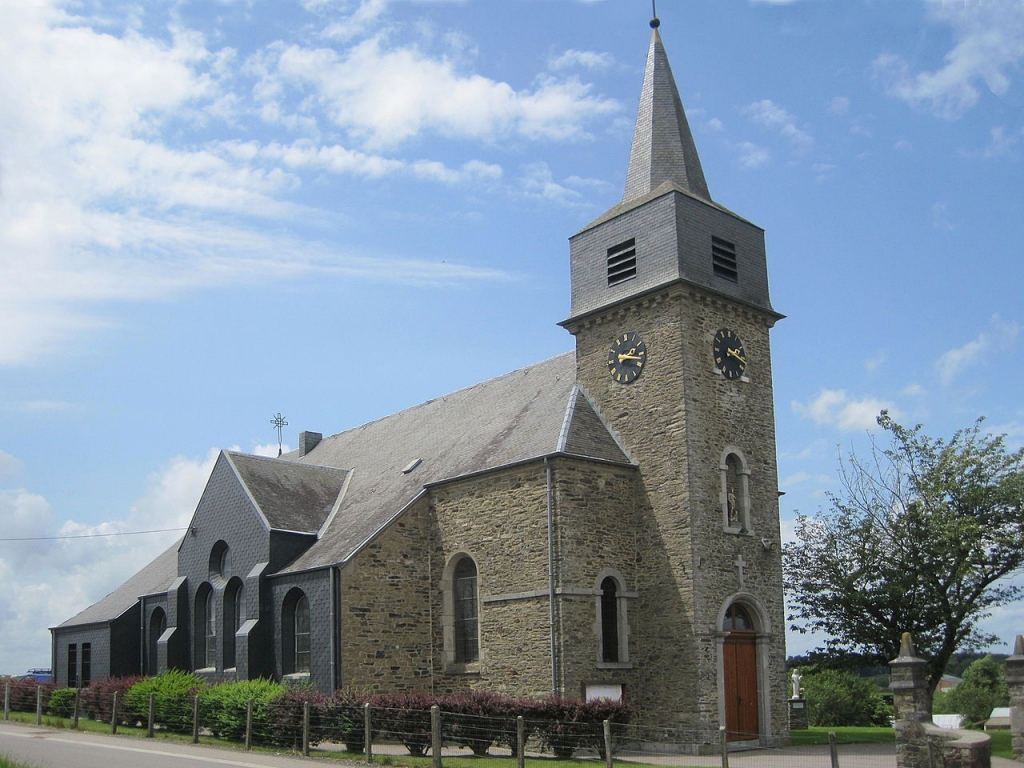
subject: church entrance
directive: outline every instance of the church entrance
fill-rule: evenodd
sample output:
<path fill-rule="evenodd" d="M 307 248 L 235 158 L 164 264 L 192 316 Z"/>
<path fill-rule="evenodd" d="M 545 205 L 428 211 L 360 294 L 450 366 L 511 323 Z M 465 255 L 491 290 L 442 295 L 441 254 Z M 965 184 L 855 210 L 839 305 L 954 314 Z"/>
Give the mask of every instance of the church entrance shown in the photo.
<path fill-rule="evenodd" d="M 758 706 L 757 644 L 756 634 L 748 613 L 742 606 L 735 604 L 727 609 L 723 628 L 727 634 L 723 644 L 723 659 L 726 731 L 729 742 L 756 740 L 760 734 Z"/>

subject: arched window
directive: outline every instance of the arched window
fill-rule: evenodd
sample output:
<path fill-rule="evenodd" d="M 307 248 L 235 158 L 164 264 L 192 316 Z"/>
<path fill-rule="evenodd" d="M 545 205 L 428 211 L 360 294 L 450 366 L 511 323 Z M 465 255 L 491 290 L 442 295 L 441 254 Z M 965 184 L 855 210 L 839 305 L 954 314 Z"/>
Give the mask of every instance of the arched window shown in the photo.
<path fill-rule="evenodd" d="M 157 607 L 151 614 L 149 625 L 149 636 L 147 666 L 147 673 L 151 676 L 156 676 L 159 672 L 158 641 L 166 629 L 167 623 L 166 613 L 163 608 Z"/>
<path fill-rule="evenodd" d="M 225 590 L 224 597 L 224 614 L 223 618 L 224 634 L 223 646 L 224 650 L 224 667 L 228 669 L 236 667 L 235 635 L 244 620 L 243 584 L 241 580 L 236 577 L 230 580 Z"/>
<path fill-rule="evenodd" d="M 216 668 L 216 621 L 213 590 L 209 583 L 204 583 L 197 591 L 194 614 L 195 640 L 195 664 L 202 668 Z"/>
<path fill-rule="evenodd" d="M 723 624 L 723 630 L 727 632 L 734 631 L 753 631 L 755 628 L 748 612 L 743 606 L 737 603 L 734 603 L 727 608 Z"/>
<path fill-rule="evenodd" d="M 749 489 L 749 471 L 744 457 L 738 448 L 730 447 L 724 452 L 720 466 L 721 482 L 721 495 L 723 526 L 729 532 L 745 534 L 751 531 Z"/>
<path fill-rule="evenodd" d="M 212 547 L 209 562 L 209 575 L 212 580 L 219 575 L 222 578 L 227 579 L 230 575 L 230 570 L 231 566 L 229 548 L 226 542 L 220 540 Z"/>
<path fill-rule="evenodd" d="M 454 646 L 454 662 L 459 663 L 471 663 L 479 660 L 478 594 L 477 585 L 477 568 L 472 558 L 466 556 L 459 560 L 454 570 L 452 579 Z"/>
<path fill-rule="evenodd" d="M 595 582 L 596 607 L 597 661 L 599 665 L 624 665 L 629 663 L 628 643 L 629 637 L 627 614 L 627 592 L 625 582 L 620 573 L 612 569 L 608 569 L 599 574 Z"/>
<path fill-rule="evenodd" d="M 309 602 L 302 590 L 294 588 L 286 595 L 282 609 L 282 666 L 284 674 L 301 674 L 310 672 L 311 664 L 311 640 Z"/>
<path fill-rule="evenodd" d="M 617 585 L 614 579 L 609 576 L 602 581 L 600 602 L 601 612 L 601 637 L 602 643 L 601 660 L 605 662 L 619 662 L 619 625 L 618 616 Z"/>

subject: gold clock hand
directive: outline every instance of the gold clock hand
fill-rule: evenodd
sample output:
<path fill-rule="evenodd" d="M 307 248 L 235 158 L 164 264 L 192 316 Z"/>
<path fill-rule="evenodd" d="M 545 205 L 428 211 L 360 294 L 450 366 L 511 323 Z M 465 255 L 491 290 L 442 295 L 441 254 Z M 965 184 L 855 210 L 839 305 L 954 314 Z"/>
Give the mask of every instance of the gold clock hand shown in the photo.
<path fill-rule="evenodd" d="M 735 358 L 740 362 L 745 364 L 745 358 L 740 355 L 737 351 L 731 348 L 727 348 L 727 355 Z"/>

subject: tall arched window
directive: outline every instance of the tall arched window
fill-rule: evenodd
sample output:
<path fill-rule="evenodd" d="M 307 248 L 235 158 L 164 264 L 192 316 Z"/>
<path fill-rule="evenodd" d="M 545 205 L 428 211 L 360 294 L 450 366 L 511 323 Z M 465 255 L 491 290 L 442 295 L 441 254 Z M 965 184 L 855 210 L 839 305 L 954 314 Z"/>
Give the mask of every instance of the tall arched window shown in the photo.
<path fill-rule="evenodd" d="M 235 635 L 244 620 L 243 584 L 241 580 L 236 577 L 230 580 L 225 590 L 224 597 L 223 615 L 224 637 L 223 643 L 224 653 L 224 667 L 228 669 L 236 667 L 236 656 Z"/>
<path fill-rule="evenodd" d="M 149 636 L 147 666 L 147 673 L 151 676 L 155 676 L 159 673 L 158 642 L 160 638 L 166 629 L 167 623 L 166 613 L 163 608 L 156 607 L 151 615 L 149 625 Z"/>
<path fill-rule="evenodd" d="M 195 664 L 201 668 L 216 668 L 216 619 L 214 607 L 214 598 L 212 586 L 208 583 L 204 583 L 197 591 L 194 614 Z"/>
<path fill-rule="evenodd" d="M 474 561 L 468 556 L 462 558 L 455 567 L 452 584 L 454 616 L 454 647 L 456 663 L 469 663 L 479 661 L 479 639 L 477 585 L 477 569 Z"/>
<path fill-rule="evenodd" d="M 282 666 L 284 674 L 296 674 L 309 673 L 311 668 L 311 638 L 309 604 L 308 599 L 302 590 L 294 588 L 286 595 L 282 608 Z"/>
<path fill-rule="evenodd" d="M 602 581 L 600 602 L 601 612 L 601 637 L 602 643 L 601 660 L 605 662 L 619 662 L 619 626 L 617 590 L 617 585 L 614 579 L 609 576 Z"/>
<path fill-rule="evenodd" d="M 215 579 L 216 575 L 226 579 L 230 576 L 231 564 L 230 552 L 227 543 L 220 539 L 212 548 L 209 560 L 209 574 L 211 579 Z"/>

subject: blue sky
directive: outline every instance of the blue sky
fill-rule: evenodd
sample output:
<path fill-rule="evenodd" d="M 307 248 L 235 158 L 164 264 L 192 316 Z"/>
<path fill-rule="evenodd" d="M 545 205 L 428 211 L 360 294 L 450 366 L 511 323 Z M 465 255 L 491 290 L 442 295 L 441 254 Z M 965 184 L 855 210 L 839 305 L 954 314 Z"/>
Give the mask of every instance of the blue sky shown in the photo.
<path fill-rule="evenodd" d="M 0 673 L 49 665 L 48 628 L 101 597 L 174 540 L 175 534 L 43 539 L 183 527 L 189 519 L 219 448 L 277 454 L 274 413 L 286 416 L 285 443 L 294 446 L 300 429 L 330 434 L 571 349 L 573 339 L 555 323 L 568 316 L 568 237 L 619 201 L 651 29 L 647 0 L 263 0 L 206 2 L 10 0 L 0 4 L 0 468 L 0 540 L 0 554 Z M 714 199 L 766 229 L 773 303 L 787 317 L 772 333 L 784 533 L 796 511 L 814 512 L 835 489 L 838 451 L 865 450 L 880 408 L 943 437 L 983 416 L 1016 447 L 1024 440 L 1020 325 L 1024 226 L 1024 2 L 1020 0 L 713 0 L 661 0 L 661 30 Z M 1024 629 L 1024 606 L 1011 606 L 988 623 L 1007 642 Z M 812 641 L 791 635 L 790 652 L 804 651 Z"/>

